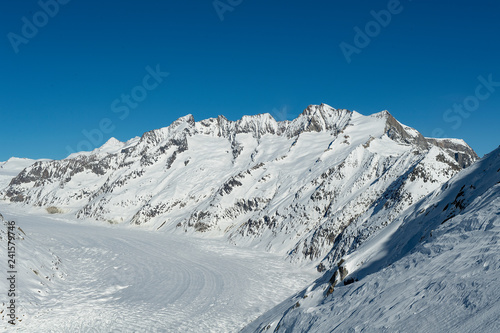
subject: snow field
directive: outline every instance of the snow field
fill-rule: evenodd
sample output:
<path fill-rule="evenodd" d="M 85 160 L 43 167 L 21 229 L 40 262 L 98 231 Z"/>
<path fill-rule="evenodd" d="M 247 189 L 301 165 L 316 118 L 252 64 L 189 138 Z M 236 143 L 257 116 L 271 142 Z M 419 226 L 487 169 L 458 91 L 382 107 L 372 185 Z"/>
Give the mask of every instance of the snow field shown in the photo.
<path fill-rule="evenodd" d="M 20 206 L 0 204 L 0 209 L 6 219 L 14 220 L 38 246 L 37 251 L 24 247 L 19 259 L 19 265 L 25 266 L 38 261 L 46 262 L 43 251 L 48 248 L 61 259 L 61 269 L 65 274 L 64 279 L 54 278 L 47 284 L 42 295 L 33 288 L 38 277 L 33 274 L 19 276 L 19 311 L 24 319 L 18 326 L 19 332 L 235 332 L 277 303 L 302 288 L 315 277 L 310 271 L 293 267 L 274 255 L 232 247 L 222 240 L 198 239 L 141 230 L 127 227 L 69 223 L 46 216 L 40 216 L 40 211 L 20 212 Z M 7 326 L 4 320 L 1 325 Z"/>

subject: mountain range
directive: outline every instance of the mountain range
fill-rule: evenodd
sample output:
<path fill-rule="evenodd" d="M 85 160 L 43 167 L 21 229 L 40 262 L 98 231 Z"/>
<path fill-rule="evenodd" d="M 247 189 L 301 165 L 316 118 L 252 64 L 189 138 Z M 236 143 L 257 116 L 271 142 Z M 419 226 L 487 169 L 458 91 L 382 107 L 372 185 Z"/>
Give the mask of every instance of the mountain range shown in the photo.
<path fill-rule="evenodd" d="M 396 219 L 409 207 L 475 161 L 478 155 L 462 140 L 425 138 L 417 130 L 399 123 L 387 110 L 366 117 L 356 112 L 321 104 L 310 106 L 293 121 L 277 121 L 269 114 L 246 116 L 237 121 L 230 121 L 221 116 L 196 122 L 191 114 L 180 118 L 167 127 L 151 131 L 123 143 L 113 138 L 95 151 L 75 153 L 62 160 L 41 160 L 26 167 L 0 192 L 0 196 L 9 201 L 44 207 L 51 212 L 72 212 L 80 219 L 91 219 L 113 224 L 126 223 L 160 231 L 202 235 L 206 237 L 224 237 L 232 244 L 252 247 L 279 254 L 294 262 L 316 263 L 321 271 L 361 244 L 364 240 Z"/>

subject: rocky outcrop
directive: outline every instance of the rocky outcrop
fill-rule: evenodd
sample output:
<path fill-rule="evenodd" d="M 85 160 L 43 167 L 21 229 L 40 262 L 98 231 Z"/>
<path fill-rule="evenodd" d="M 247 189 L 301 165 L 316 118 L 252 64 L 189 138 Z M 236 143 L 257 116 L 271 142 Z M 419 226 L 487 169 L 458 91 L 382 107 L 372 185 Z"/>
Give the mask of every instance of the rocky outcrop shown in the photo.
<path fill-rule="evenodd" d="M 443 149 L 464 169 L 478 159 L 478 157 L 474 150 L 467 145 L 463 140 L 453 139 L 444 139 L 426 138 L 426 141 L 431 145 L 439 147 Z"/>

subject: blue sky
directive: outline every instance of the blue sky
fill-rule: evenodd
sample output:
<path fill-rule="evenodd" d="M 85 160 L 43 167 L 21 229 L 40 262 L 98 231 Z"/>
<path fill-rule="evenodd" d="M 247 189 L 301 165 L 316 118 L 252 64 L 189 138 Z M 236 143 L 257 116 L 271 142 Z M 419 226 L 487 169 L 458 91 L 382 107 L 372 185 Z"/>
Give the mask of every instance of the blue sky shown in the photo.
<path fill-rule="evenodd" d="M 481 156 L 500 145 L 498 126 L 500 118 L 500 19 L 500 2 L 491 0 L 442 2 L 418 0 L 365 1 L 266 1 L 256 0 L 142 1 L 10 0 L 0 3 L 0 74 L 0 161 L 13 156 L 35 158 L 65 158 L 71 150 L 102 145 L 111 136 L 123 141 L 153 129 L 167 126 L 178 117 L 191 113 L 198 120 L 222 114 L 233 121 L 246 114 L 270 113 L 279 119 L 292 119 L 310 104 L 323 103 L 368 114 L 387 109 L 401 122 L 417 129 L 426 136 L 463 137 Z"/>

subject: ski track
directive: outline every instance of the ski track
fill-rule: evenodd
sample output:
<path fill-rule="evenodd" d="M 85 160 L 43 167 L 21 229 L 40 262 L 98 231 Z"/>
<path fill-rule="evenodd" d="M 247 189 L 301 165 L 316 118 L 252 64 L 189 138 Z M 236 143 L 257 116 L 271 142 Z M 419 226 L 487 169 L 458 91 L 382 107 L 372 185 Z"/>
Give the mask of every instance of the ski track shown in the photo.
<path fill-rule="evenodd" d="M 317 276 L 310 270 L 294 268 L 280 257 L 247 249 L 236 248 L 226 244 L 224 240 L 195 239 L 182 235 L 172 235 L 119 226 L 110 227 L 88 224 L 67 223 L 48 216 L 42 217 L 19 212 L 19 208 L 1 203 L 0 210 L 6 219 L 13 220 L 32 238 L 60 257 L 67 276 L 64 280 L 54 280 L 50 287 L 48 295 L 39 297 L 40 302 L 36 306 L 22 303 L 22 293 L 34 292 L 22 289 L 22 281 L 19 281 L 20 296 L 18 302 L 27 314 L 26 319 L 16 328 L 22 332 L 236 332 L 262 313 L 302 288 Z"/>

